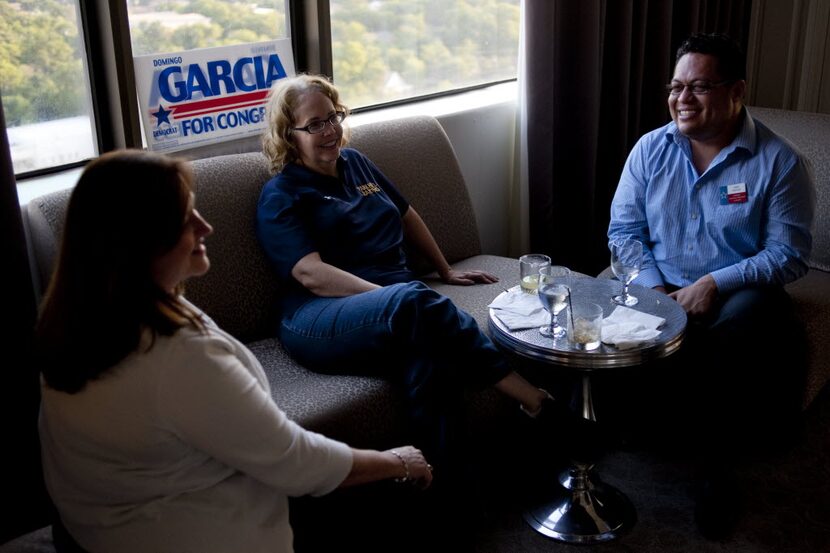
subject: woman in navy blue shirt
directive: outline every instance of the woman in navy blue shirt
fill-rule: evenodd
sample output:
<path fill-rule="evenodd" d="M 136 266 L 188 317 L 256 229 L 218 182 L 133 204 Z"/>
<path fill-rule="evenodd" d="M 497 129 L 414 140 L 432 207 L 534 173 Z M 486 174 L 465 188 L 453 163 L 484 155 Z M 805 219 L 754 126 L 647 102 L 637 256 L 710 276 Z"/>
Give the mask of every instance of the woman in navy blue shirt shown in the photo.
<path fill-rule="evenodd" d="M 303 75 L 281 81 L 271 93 L 268 108 L 269 127 L 264 138 L 264 150 L 275 176 L 264 185 L 258 205 L 257 235 L 282 283 L 280 339 L 285 348 L 308 369 L 330 373 L 383 375 L 403 385 L 411 427 L 422 448 L 441 457 L 452 413 L 459 411 L 463 387 L 494 387 L 518 401 L 523 410 L 535 417 L 550 396 L 509 369 L 503 357 L 471 316 L 419 281 L 406 265 L 404 241 L 427 256 L 444 282 L 461 285 L 497 282 L 497 277 L 482 271 L 455 271 L 448 263 L 422 219 L 378 168 L 358 151 L 344 147 L 342 122 L 348 113 L 335 87 L 323 77 Z"/>

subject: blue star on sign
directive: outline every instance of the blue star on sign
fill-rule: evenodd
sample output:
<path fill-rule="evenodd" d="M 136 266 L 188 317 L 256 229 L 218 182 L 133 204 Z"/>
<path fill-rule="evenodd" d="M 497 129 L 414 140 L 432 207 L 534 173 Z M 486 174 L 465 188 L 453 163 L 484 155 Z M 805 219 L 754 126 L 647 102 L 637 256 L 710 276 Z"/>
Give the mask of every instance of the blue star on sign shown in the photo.
<path fill-rule="evenodd" d="M 157 127 L 161 125 L 161 123 L 165 123 L 170 124 L 169 117 L 173 110 L 165 110 L 161 104 L 160 104 L 157 112 L 151 112 L 152 115 L 157 118 Z"/>

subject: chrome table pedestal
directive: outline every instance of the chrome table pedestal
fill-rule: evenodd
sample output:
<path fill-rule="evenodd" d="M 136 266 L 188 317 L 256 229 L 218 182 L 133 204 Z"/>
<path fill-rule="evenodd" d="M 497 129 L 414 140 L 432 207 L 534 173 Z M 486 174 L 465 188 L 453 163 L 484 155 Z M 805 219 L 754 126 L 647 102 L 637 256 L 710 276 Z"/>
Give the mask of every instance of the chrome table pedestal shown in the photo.
<path fill-rule="evenodd" d="M 551 538 L 570 543 L 595 543 L 607 541 L 615 538 L 632 527 L 636 520 L 636 511 L 625 495 L 615 488 L 600 481 L 598 475 L 592 471 L 593 464 L 573 460 L 572 466 L 562 473 L 559 478 L 560 487 L 553 498 L 524 512 L 524 519 L 537 531 Z M 586 375 L 582 378 L 582 414 L 585 419 L 595 420 L 591 395 L 590 377 Z"/>
<path fill-rule="evenodd" d="M 596 422 L 591 391 L 591 376 L 635 366 L 670 355 L 679 349 L 684 338 L 687 319 L 684 310 L 674 301 L 654 290 L 632 285 L 630 290 L 640 299 L 634 309 L 664 318 L 666 322 L 661 328 L 661 335 L 653 341 L 631 349 L 620 350 L 604 344 L 594 351 L 583 351 L 572 348 L 566 337 L 553 339 L 542 336 L 536 328 L 511 331 L 491 310 L 488 322 L 491 336 L 497 345 L 517 355 L 547 365 L 550 369 L 579 375 L 581 382 L 581 414 L 583 418 Z M 546 536 L 569 543 L 597 543 L 613 539 L 632 527 L 637 519 L 635 509 L 622 492 L 602 482 L 590 462 L 573 462 L 572 466 L 558 478 L 560 484 L 552 497 L 525 512 L 524 519 L 536 530 Z M 620 282 L 583 276 L 573 276 L 566 282 L 570 288 L 572 297 L 601 304 L 607 317 L 616 306 L 610 299 L 620 291 Z"/>

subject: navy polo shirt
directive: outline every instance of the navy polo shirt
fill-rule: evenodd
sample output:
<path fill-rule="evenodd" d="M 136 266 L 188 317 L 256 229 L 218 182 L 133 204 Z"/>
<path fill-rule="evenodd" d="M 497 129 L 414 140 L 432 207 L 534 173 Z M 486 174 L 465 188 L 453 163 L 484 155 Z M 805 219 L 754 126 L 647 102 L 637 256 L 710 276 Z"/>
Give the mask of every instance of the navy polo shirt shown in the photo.
<path fill-rule="evenodd" d="M 320 174 L 292 162 L 265 184 L 259 199 L 257 211 L 257 235 L 278 277 L 286 286 L 283 302 L 283 314 L 287 315 L 312 295 L 291 276 L 291 271 L 298 261 L 310 253 L 318 251 L 323 261 L 373 283 L 384 285 L 413 280 L 414 275 L 406 266 L 401 219 L 410 205 L 386 176 L 367 158 L 356 150 L 344 148 L 337 162 L 339 178 Z"/>

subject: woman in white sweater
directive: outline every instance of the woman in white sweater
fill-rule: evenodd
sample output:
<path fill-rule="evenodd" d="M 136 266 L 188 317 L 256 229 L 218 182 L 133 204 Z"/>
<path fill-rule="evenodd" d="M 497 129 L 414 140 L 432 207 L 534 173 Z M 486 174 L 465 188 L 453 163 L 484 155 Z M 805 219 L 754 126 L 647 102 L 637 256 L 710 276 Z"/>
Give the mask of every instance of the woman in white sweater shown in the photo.
<path fill-rule="evenodd" d="M 292 551 L 292 534 L 288 519 L 288 496 L 325 494 L 339 487 L 392 478 L 412 480 L 424 487 L 431 483 L 432 471 L 420 451 L 409 445 L 388 451 L 358 450 L 297 426 L 273 403 L 265 373 L 252 353 L 181 296 L 183 281 L 210 269 L 203 239 L 213 230 L 194 208 L 192 176 L 185 162 L 133 149 L 103 155 L 86 168 L 70 199 L 58 264 L 45 297 L 38 326 L 38 349 L 43 380 L 40 431 L 46 485 L 70 536 L 89 552 L 271 552 Z"/>

